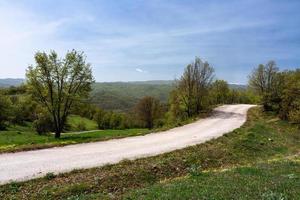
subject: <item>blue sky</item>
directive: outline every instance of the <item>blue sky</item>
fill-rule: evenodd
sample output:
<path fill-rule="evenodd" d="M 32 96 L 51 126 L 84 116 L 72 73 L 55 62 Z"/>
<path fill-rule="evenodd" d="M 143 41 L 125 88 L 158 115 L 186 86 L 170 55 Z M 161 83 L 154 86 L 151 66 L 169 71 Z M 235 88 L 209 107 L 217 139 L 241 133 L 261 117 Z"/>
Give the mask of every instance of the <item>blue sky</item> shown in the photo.
<path fill-rule="evenodd" d="M 102 0 L 14 0 L 0 0 L 0 67 L 1 71 L 0 78 L 9 77 L 24 77 L 25 71 L 29 64 L 34 64 L 33 58 L 34 52 L 55 50 L 62 55 L 68 50 L 74 49 L 86 52 L 88 62 L 92 63 L 94 75 L 97 81 L 126 81 L 149 80 L 170 80 L 180 76 L 185 66 L 197 56 L 211 63 L 215 68 L 217 78 L 224 79 L 231 83 L 246 83 L 248 75 L 254 66 L 266 62 L 271 59 L 275 60 L 281 69 L 293 69 L 300 66 L 300 0 L 239 0 L 234 1 L 168 0 Z"/>

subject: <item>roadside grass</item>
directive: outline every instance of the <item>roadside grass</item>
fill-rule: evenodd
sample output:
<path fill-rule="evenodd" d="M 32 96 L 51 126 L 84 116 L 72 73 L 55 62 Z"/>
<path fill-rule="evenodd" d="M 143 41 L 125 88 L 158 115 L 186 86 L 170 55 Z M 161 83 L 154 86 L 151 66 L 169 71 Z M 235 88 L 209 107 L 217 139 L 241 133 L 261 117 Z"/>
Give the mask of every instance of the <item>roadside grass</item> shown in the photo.
<path fill-rule="evenodd" d="M 220 176 L 219 188 L 225 188 L 229 188 L 231 192 L 244 192 L 244 183 L 247 178 L 242 176 L 256 172 L 263 175 L 267 170 L 270 175 L 261 178 L 257 177 L 252 177 L 254 181 L 258 182 L 264 188 L 267 196 L 278 195 L 287 195 L 281 188 L 277 189 L 272 183 L 284 184 L 280 179 L 276 179 L 272 175 L 280 174 L 283 169 L 282 174 L 295 174 L 297 178 L 299 172 L 294 170 L 294 160 L 289 164 L 291 168 L 286 167 L 283 160 L 283 168 L 276 172 L 277 167 L 262 164 L 262 168 L 257 163 L 265 162 L 268 160 L 282 160 L 288 157 L 299 153 L 300 145 L 300 130 L 295 126 L 284 121 L 277 119 L 274 115 L 261 112 L 260 108 L 256 107 L 251 109 L 248 113 L 248 120 L 242 127 L 217 139 L 212 140 L 208 142 L 183 149 L 152 157 L 140 159 L 133 161 L 125 160 L 119 164 L 109 165 L 103 167 L 81 170 L 75 170 L 69 173 L 60 174 L 55 176 L 50 179 L 44 178 L 37 179 L 20 183 L 13 183 L 0 186 L 0 199 L 107 199 L 138 198 L 145 187 L 145 197 L 152 194 L 152 191 L 159 190 L 164 186 L 159 184 L 167 183 L 182 179 L 187 182 L 200 181 L 202 176 L 207 176 L 207 181 L 212 184 L 216 184 L 213 180 L 214 177 Z M 247 192 L 248 195 L 259 195 L 254 186 L 250 186 Z M 291 191 L 296 191 L 297 184 L 290 182 L 285 182 Z M 176 192 L 180 196 L 180 191 L 169 190 L 171 191 L 163 198 L 168 199 L 169 195 L 176 195 L 170 193 Z M 240 179 L 239 184 L 235 183 L 233 178 L 228 180 L 231 175 Z M 223 169 L 229 169 L 236 168 L 236 170 L 221 173 Z M 206 179 L 199 184 L 195 183 L 194 187 L 204 184 Z M 183 187 L 182 192 L 188 193 Z M 203 193 L 209 195 L 211 191 L 207 191 L 207 193 Z M 297 192 L 292 195 L 298 195 Z M 242 174 L 238 175 L 241 170 Z M 193 178 L 185 178 L 191 176 Z M 203 194 L 199 191 L 199 195 Z"/>
<path fill-rule="evenodd" d="M 20 151 L 46 148 L 58 146 L 62 146 L 70 144 L 74 144 L 88 142 L 101 141 L 118 138 L 141 135 L 145 134 L 150 131 L 146 129 L 126 129 L 124 130 L 102 130 L 78 134 L 74 133 L 63 134 L 60 139 L 56 139 L 52 134 L 42 135 L 38 135 L 36 132 L 28 130 L 26 131 L 18 131 L 14 130 L 2 131 L 0 133 L 0 153 L 9 152 L 15 152 Z"/>
<path fill-rule="evenodd" d="M 198 176 L 190 175 L 182 178 L 155 184 L 149 187 L 130 192 L 122 197 L 125 199 L 133 199 L 150 200 L 155 199 L 166 200 L 172 199 L 176 200 L 193 199 L 213 199 L 217 200 L 230 199 L 247 199 L 251 200 L 256 199 L 277 200 L 294 199 L 299 199 L 300 195 L 300 160 L 284 160 L 256 164 L 253 166 L 239 167 L 224 171 L 215 171 L 201 172 Z"/>

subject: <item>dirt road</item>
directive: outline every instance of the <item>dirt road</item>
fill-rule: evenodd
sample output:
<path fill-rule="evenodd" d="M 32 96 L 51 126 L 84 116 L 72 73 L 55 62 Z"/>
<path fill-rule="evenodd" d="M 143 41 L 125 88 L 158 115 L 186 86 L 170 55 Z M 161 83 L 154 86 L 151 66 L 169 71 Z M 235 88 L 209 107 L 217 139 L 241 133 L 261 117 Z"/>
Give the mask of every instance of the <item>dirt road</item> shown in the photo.
<path fill-rule="evenodd" d="M 149 134 L 144 136 L 131 137 L 100 142 L 89 143 L 72 145 L 61 147 L 47 149 L 5 154 L 0 154 L 0 185 L 12 181 L 21 181 L 43 176 L 49 172 L 57 173 L 70 171 L 74 169 L 83 168 L 89 168 L 104 165 L 110 163 L 116 163 L 124 159 L 132 159 L 155 155 L 179 149 L 204 142 L 214 138 L 219 137 L 226 133 L 238 128 L 245 122 L 247 110 L 254 105 L 238 104 L 240 105 L 226 105 L 216 108 L 213 116 L 198 121 L 187 125 L 162 132 Z"/>

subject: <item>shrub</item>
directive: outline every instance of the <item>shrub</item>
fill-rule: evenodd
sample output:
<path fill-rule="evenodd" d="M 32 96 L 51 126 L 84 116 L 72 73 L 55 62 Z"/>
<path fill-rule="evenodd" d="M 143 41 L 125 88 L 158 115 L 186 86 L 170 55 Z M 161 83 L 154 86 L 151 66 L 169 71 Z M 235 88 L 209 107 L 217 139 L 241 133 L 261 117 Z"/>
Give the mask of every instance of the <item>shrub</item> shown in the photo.
<path fill-rule="evenodd" d="M 13 124 L 17 124 L 24 125 L 25 120 L 26 121 L 30 121 L 31 122 L 35 120 L 36 119 L 36 115 L 38 108 L 38 104 L 28 96 L 21 96 L 19 97 L 14 97 L 15 99 L 13 103 L 13 111 L 12 122 Z"/>
<path fill-rule="evenodd" d="M 0 130 L 5 130 L 7 126 L 9 120 L 11 116 L 11 111 L 12 105 L 11 101 L 9 97 L 4 95 L 0 93 Z"/>
<path fill-rule="evenodd" d="M 80 121 L 78 125 L 77 126 L 77 130 L 80 131 L 86 131 L 87 130 L 86 125 L 84 122 Z"/>
<path fill-rule="evenodd" d="M 54 173 L 50 172 L 45 175 L 45 179 L 50 180 L 55 178 L 56 177 Z"/>
<path fill-rule="evenodd" d="M 53 125 L 51 124 L 53 124 L 50 116 L 44 113 L 40 113 L 39 115 L 38 113 L 38 119 L 34 121 L 33 125 L 36 131 L 39 135 L 46 134 L 52 131 L 53 129 Z"/>
<path fill-rule="evenodd" d="M 300 110 L 292 110 L 294 111 L 290 111 L 288 116 L 290 121 L 293 123 L 300 124 Z"/>

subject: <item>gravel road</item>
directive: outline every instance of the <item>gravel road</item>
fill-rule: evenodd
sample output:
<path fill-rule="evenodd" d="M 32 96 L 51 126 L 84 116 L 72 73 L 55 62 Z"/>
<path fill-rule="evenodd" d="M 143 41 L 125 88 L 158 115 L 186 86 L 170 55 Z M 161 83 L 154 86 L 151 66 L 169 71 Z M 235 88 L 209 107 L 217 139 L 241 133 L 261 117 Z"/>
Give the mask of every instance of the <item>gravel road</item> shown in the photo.
<path fill-rule="evenodd" d="M 74 169 L 97 167 L 110 163 L 116 163 L 124 159 L 132 159 L 156 155 L 193 145 L 205 142 L 211 139 L 219 137 L 228 132 L 240 127 L 246 120 L 246 116 L 248 109 L 254 105 L 239 104 L 237 105 L 226 105 L 216 108 L 214 114 L 210 117 L 203 119 L 187 125 L 162 132 L 149 134 L 144 136 L 138 136 L 99 142 L 72 145 L 61 147 L 13 153 L 0 154 L 0 185 L 12 181 L 20 181 L 27 180 L 43 176 L 49 172 L 58 173 L 70 171 Z"/>

